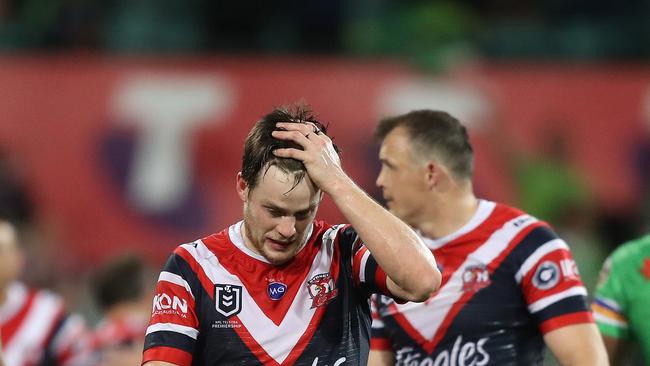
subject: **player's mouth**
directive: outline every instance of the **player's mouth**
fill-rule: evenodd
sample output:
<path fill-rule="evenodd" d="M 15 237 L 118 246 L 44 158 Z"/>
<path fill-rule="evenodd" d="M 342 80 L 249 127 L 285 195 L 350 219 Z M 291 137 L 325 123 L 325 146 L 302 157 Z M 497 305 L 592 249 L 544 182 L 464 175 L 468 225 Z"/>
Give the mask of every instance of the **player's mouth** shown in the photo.
<path fill-rule="evenodd" d="M 273 250 L 282 251 L 286 250 L 291 244 L 293 242 L 289 241 L 278 241 L 271 239 L 267 238 L 267 240 L 270 246 Z"/>

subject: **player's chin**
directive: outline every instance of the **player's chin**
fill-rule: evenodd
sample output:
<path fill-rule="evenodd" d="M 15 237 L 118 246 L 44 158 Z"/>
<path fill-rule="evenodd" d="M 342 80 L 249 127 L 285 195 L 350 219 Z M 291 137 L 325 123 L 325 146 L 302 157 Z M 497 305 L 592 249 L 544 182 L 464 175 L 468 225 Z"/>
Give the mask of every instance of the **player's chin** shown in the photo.
<path fill-rule="evenodd" d="M 270 263 L 276 266 L 283 265 L 289 262 L 293 257 L 293 255 L 283 254 L 281 255 L 267 255 L 266 258 Z"/>
<path fill-rule="evenodd" d="M 295 256 L 295 252 L 292 246 L 288 246 L 281 249 L 271 248 L 267 248 L 265 251 L 265 258 L 271 263 L 275 265 L 280 265 L 284 264 L 288 262 Z"/>

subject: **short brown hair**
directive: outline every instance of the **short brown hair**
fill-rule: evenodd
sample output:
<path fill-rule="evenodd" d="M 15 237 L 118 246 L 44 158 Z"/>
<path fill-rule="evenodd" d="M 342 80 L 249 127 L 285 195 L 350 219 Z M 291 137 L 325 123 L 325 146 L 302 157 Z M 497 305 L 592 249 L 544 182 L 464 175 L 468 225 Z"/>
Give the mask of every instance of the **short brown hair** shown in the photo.
<path fill-rule="evenodd" d="M 251 130 L 245 140 L 241 172 L 243 178 L 251 190 L 258 184 L 261 172 L 274 165 L 281 170 L 288 173 L 293 173 L 296 185 L 303 179 L 306 173 L 306 168 L 302 162 L 294 159 L 277 157 L 271 152 L 277 148 L 292 148 L 303 149 L 292 141 L 278 140 L 271 135 L 273 131 L 279 130 L 275 124 L 279 122 L 302 123 L 313 123 L 322 133 L 327 134 L 327 127 L 313 116 L 309 106 L 303 103 L 286 106 L 278 107 L 258 121 Z M 338 153 L 338 148 L 334 147 Z"/>
<path fill-rule="evenodd" d="M 437 158 L 450 169 L 457 178 L 471 178 L 473 174 L 473 151 L 466 128 L 455 118 L 446 112 L 434 110 L 417 110 L 402 115 L 381 119 L 375 131 L 375 137 L 381 141 L 394 129 L 401 126 L 406 129 L 414 152 L 420 156 L 424 155 L 428 158 Z"/>

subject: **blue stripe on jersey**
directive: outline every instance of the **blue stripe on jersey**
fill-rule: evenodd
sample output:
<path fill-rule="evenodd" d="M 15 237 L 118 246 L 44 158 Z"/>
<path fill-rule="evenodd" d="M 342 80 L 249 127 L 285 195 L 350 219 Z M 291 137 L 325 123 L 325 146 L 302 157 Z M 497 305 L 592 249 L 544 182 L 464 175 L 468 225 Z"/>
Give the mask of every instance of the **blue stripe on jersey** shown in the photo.
<path fill-rule="evenodd" d="M 550 241 L 558 238 L 557 234 L 550 228 L 546 226 L 539 226 L 530 231 L 520 242 L 510 255 L 514 261 L 519 263 L 520 266 L 523 262 L 541 246 Z M 519 269 L 517 268 L 515 272 Z"/>
<path fill-rule="evenodd" d="M 621 313 L 621 309 L 612 305 L 611 303 L 607 301 L 603 301 L 602 298 L 600 298 L 596 297 L 593 302 L 598 305 L 602 307 L 617 313 Z"/>
<path fill-rule="evenodd" d="M 145 351 L 150 348 L 161 346 L 166 347 L 173 345 L 173 348 L 178 348 L 191 354 L 193 353 L 196 341 L 190 337 L 186 335 L 174 332 L 166 331 L 159 331 L 151 333 L 146 336 L 146 340 L 144 348 Z"/>
<path fill-rule="evenodd" d="M 378 264 L 372 255 L 370 255 L 367 261 L 365 271 L 365 283 L 362 283 L 362 287 L 371 293 L 376 293 L 380 286 L 377 284 L 375 276 L 378 268 Z"/>
<path fill-rule="evenodd" d="M 590 311 L 585 296 L 581 295 L 575 295 L 556 302 L 533 314 L 532 315 L 540 324 L 549 319 L 559 316 L 582 311 Z"/>

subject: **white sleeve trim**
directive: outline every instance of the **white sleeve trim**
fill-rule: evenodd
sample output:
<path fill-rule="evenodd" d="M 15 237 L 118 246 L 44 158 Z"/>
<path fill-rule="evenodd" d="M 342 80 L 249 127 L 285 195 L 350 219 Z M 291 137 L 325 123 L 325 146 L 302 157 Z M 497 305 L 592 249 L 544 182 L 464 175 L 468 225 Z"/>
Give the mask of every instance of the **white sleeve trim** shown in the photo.
<path fill-rule="evenodd" d="M 193 328 L 172 323 L 158 323 L 149 326 L 146 331 L 146 335 L 150 335 L 148 334 L 159 331 L 169 331 L 178 333 L 183 334 L 187 336 L 196 340 L 198 336 L 198 330 Z"/>
<path fill-rule="evenodd" d="M 580 295 L 587 296 L 587 292 L 585 287 L 581 286 L 575 286 L 566 290 L 553 295 L 548 296 L 541 299 L 533 303 L 528 306 L 530 313 L 535 313 L 557 302 L 569 297 Z"/>
<path fill-rule="evenodd" d="M 598 323 L 614 326 L 622 329 L 626 329 L 629 327 L 628 326 L 627 322 L 622 321 L 610 318 L 603 315 L 597 312 L 593 312 L 594 320 Z"/>
<path fill-rule="evenodd" d="M 361 259 L 359 275 L 359 279 L 361 283 L 365 283 L 366 281 L 366 276 L 365 271 L 368 259 L 370 255 L 370 251 L 366 248 L 363 249 L 365 249 L 365 253 L 363 254 Z"/>
<path fill-rule="evenodd" d="M 172 283 L 185 288 L 190 295 L 191 295 L 193 299 L 194 297 L 188 282 L 180 276 L 176 274 L 170 272 L 164 271 L 162 271 L 159 276 L 158 281 L 159 282 L 163 281 Z"/>

